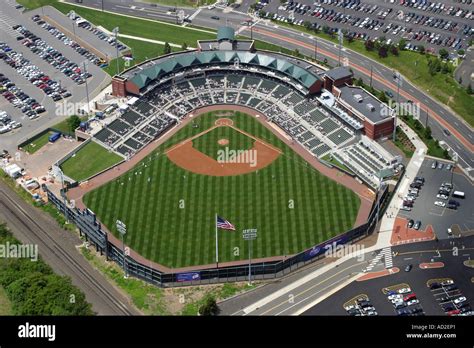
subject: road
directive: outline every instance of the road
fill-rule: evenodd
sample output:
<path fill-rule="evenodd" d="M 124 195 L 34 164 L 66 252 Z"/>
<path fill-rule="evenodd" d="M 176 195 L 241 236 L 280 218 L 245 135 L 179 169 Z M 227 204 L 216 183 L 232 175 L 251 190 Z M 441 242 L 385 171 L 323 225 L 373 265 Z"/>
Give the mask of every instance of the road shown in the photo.
<path fill-rule="evenodd" d="M 474 178 L 474 134 L 471 126 L 457 116 L 447 107 L 439 103 L 403 78 L 400 88 L 400 103 L 409 100 L 420 104 L 420 122 L 431 127 L 433 137 L 444 142 L 454 151 L 458 154 L 458 164 Z M 297 49 L 302 53 L 308 56 L 315 56 L 315 40 L 309 35 L 260 20 L 253 27 L 253 38 L 284 47 L 292 50 Z M 397 97 L 397 83 L 393 76 L 393 70 L 362 55 L 353 51 L 343 48 L 342 53 L 342 63 L 346 57 L 348 64 L 353 70 L 356 78 L 362 77 L 366 83 L 370 81 L 372 67 L 372 84 L 375 89 L 390 91 Z M 224 25 L 229 25 L 239 30 L 242 35 L 250 36 L 250 28 L 241 26 L 243 21 L 250 18 L 246 13 L 240 12 L 244 7 L 231 11 L 218 8 L 210 10 L 206 8 L 194 9 L 184 9 L 185 14 L 194 14 L 193 25 L 215 29 Z M 150 4 L 137 2 L 130 0 L 107 0 L 103 2 L 105 11 L 163 21 L 176 22 L 176 15 L 169 13 L 170 6 L 157 5 L 152 7 Z M 337 66 L 339 59 L 339 49 L 335 44 L 318 38 L 317 47 L 317 59 L 321 60 L 326 58 L 331 66 Z M 102 4 L 100 0 L 83 0 L 82 6 L 100 9 Z M 448 137 L 443 130 L 447 129 L 452 133 Z M 213 15 L 218 15 L 220 20 L 212 19 Z M 74 0 L 65 0 L 73 4 Z"/>
<path fill-rule="evenodd" d="M 383 270 L 385 266 L 384 259 L 377 259 L 373 256 L 378 254 L 380 250 L 349 259 L 340 263 L 336 262 L 328 271 L 319 266 L 301 274 L 293 275 L 222 303 L 220 307 L 223 314 L 244 316 L 249 315 L 314 315 L 329 314 L 344 315 L 341 304 L 349 298 L 347 288 L 371 287 L 372 282 L 380 282 L 379 279 L 386 283 L 403 281 L 407 275 L 403 270 L 406 263 L 413 263 L 414 269 L 408 275 L 412 278 L 420 277 L 421 272 L 428 272 L 416 268 L 420 262 L 444 261 L 447 265 L 438 271 L 445 276 L 452 276 L 457 279 L 462 278 L 459 262 L 466 259 L 474 257 L 474 237 L 445 240 L 437 242 L 433 241 L 392 247 L 391 252 L 397 255 L 393 259 L 393 266 L 400 269 L 399 273 L 364 282 L 354 282 L 368 265 L 373 263 L 372 271 Z M 455 245 L 459 253 L 455 256 L 452 251 Z M 431 314 L 441 314 L 435 312 Z M 344 296 L 340 295 L 341 291 Z"/>
<path fill-rule="evenodd" d="M 93 311 L 100 315 L 140 315 L 141 313 L 131 305 L 126 297 L 107 281 L 103 275 L 92 267 L 79 251 L 77 247 L 83 243 L 76 235 L 60 228 L 56 221 L 39 210 L 22 200 L 15 192 L 2 182 L 0 182 L 0 221 L 6 222 L 14 236 L 23 243 L 34 244 L 38 245 L 39 253 L 43 260 L 51 266 L 56 273 L 69 276 L 74 284 L 84 292 L 87 301 L 92 304 Z"/>

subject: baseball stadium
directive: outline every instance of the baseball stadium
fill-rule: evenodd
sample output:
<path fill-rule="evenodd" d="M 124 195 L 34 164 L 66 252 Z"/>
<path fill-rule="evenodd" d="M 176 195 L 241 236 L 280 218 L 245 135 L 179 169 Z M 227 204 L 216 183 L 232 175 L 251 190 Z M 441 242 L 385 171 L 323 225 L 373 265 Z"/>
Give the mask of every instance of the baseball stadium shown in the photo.
<path fill-rule="evenodd" d="M 121 157 L 119 163 L 104 171 L 90 175 L 67 193 L 79 208 L 87 208 L 95 214 L 113 241 L 122 238 L 133 257 L 164 270 L 177 270 L 243 264 L 248 262 L 248 242 L 242 238 L 242 230 L 257 229 L 257 236 L 252 245 L 252 258 L 261 262 L 282 260 L 333 238 L 366 222 L 383 179 L 393 174 L 398 159 L 374 141 L 390 135 L 394 128 L 394 117 L 390 109 L 363 88 L 352 86 L 352 73 L 343 67 L 328 70 L 302 59 L 274 52 L 256 50 L 252 40 L 236 40 L 233 29 L 225 27 L 220 29 L 216 40 L 198 41 L 198 48 L 151 59 L 126 70 L 112 79 L 112 95 L 122 101 L 123 105 L 91 132 L 90 142 L 100 146 L 104 153 Z M 67 160 L 68 165 L 88 173 L 92 170 L 79 151 Z M 223 219 L 232 228 L 217 228 L 216 217 Z M 120 235 L 116 225 L 117 220 L 126 225 L 126 235 Z"/>

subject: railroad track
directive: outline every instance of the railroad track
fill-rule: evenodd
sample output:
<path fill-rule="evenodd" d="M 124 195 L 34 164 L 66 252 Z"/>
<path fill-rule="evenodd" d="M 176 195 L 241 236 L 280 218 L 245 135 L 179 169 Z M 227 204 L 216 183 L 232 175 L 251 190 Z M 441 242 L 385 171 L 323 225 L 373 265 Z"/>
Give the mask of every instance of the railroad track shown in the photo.
<path fill-rule="evenodd" d="M 0 203 L 1 209 L 7 211 L 17 219 L 19 223 L 25 227 L 32 235 L 42 242 L 42 249 L 49 253 L 53 254 L 62 261 L 69 270 L 68 274 L 74 273 L 85 285 L 99 297 L 105 301 L 107 305 L 120 315 L 137 315 L 133 312 L 128 307 L 109 293 L 110 292 L 98 281 L 93 277 L 85 267 L 75 261 L 64 247 L 59 243 L 33 218 L 32 218 L 24 208 L 9 196 L 9 192 L 0 187 Z"/>

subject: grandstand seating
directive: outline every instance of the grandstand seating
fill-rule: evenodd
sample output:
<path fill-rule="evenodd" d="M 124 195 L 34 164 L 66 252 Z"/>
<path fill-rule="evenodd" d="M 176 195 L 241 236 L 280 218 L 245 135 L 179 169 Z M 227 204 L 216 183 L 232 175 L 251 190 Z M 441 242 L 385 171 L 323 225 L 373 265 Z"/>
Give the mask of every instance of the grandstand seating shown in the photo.
<path fill-rule="evenodd" d="M 315 100 L 306 98 L 296 89 L 282 80 L 257 73 L 227 71 L 217 69 L 188 78 L 181 76 L 174 82 L 157 83 L 155 87 L 150 89 L 132 106 L 125 112 L 119 115 L 107 126 L 94 135 L 97 140 L 125 156 L 131 156 L 151 142 L 172 126 L 176 124 L 196 108 L 216 104 L 233 104 L 251 107 L 261 112 L 272 122 L 276 124 L 316 157 L 321 157 L 330 152 L 346 165 L 370 185 L 375 185 L 374 175 L 388 166 L 387 159 L 356 141 L 357 136 L 355 130 L 338 119 L 337 115 L 329 112 L 317 104 Z"/>

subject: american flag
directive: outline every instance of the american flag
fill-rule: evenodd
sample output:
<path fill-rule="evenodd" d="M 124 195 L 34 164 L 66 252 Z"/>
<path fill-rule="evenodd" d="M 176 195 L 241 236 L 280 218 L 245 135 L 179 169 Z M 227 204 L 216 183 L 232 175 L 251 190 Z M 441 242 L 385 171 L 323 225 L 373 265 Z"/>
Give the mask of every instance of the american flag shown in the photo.
<path fill-rule="evenodd" d="M 233 225 L 228 221 L 218 216 L 217 217 L 217 222 L 216 220 L 217 228 L 218 228 L 230 230 L 235 230 L 235 226 Z"/>

